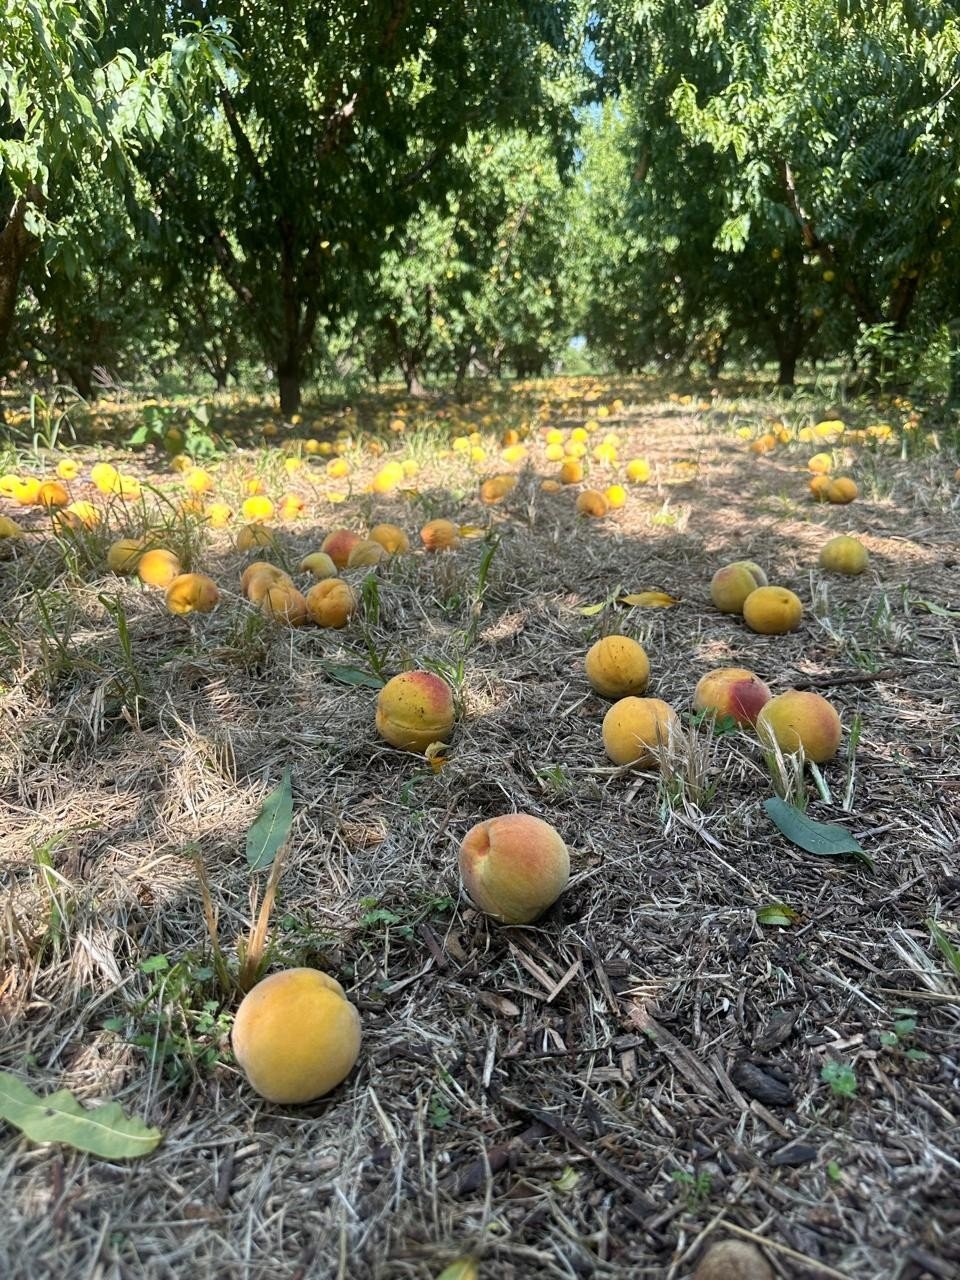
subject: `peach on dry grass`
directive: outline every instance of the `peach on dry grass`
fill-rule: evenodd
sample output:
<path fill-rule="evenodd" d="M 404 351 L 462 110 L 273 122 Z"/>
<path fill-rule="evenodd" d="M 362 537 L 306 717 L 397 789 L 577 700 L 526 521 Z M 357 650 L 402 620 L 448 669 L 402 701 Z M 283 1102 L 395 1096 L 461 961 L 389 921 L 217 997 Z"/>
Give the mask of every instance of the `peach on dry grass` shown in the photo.
<path fill-rule="evenodd" d="M 754 724 L 763 706 L 769 701 L 771 694 L 769 687 L 752 672 L 746 668 L 717 668 L 702 676 L 696 686 L 693 702 L 694 711 L 712 713 L 719 719 L 730 717 L 741 726 Z"/>
<path fill-rule="evenodd" d="M 437 675 L 426 671 L 416 670 L 402 673 L 390 679 L 377 696 L 376 727 L 381 736 L 390 744 L 401 749 L 422 753 L 434 742 L 450 740 L 454 722 L 453 694 L 448 684 Z"/>
<path fill-rule="evenodd" d="M 766 573 L 753 561 L 741 560 L 722 567 L 715 572 L 711 581 L 710 590 L 711 599 L 715 607 L 724 613 L 741 613 L 747 596 L 759 587 L 765 586 L 767 582 Z"/>
<path fill-rule="evenodd" d="M 321 627 L 339 629 L 345 626 L 356 609 L 357 603 L 355 594 L 348 583 L 338 578 L 329 578 L 317 582 L 307 593 L 305 598 L 307 611 L 312 621 Z"/>
<path fill-rule="evenodd" d="M 370 539 L 362 539 L 351 549 L 347 563 L 347 568 L 367 567 L 374 566 L 382 562 L 387 556 L 387 552 L 378 541 Z"/>
<path fill-rule="evenodd" d="M 288 575 L 281 569 L 270 562 L 260 560 L 253 562 L 242 571 L 240 582 L 241 592 L 245 595 L 249 594 L 250 585 L 254 578 L 263 577 L 276 582 L 290 582 Z"/>
<path fill-rule="evenodd" d="M 839 535 L 827 541 L 820 550 L 819 565 L 825 570 L 851 576 L 860 575 L 867 567 L 870 558 L 867 550 L 857 538 L 846 535 Z"/>
<path fill-rule="evenodd" d="M 711 1246 L 701 1259 L 694 1273 L 693 1280 L 774 1280 L 774 1273 L 758 1248 L 748 1241 L 726 1240 Z"/>
<path fill-rule="evenodd" d="M 304 597 L 295 587 L 282 583 L 275 583 L 267 587 L 257 602 L 262 613 L 266 616 L 294 627 L 302 626 L 307 620 L 308 614 Z M 251 592 L 262 579 L 255 578 L 251 586 Z"/>
<path fill-rule="evenodd" d="M 346 568 L 350 553 L 355 545 L 362 540 L 361 536 L 354 532 L 345 528 L 339 528 L 332 531 L 326 536 L 321 545 L 321 550 L 330 556 L 337 568 L 341 570 Z"/>
<path fill-rule="evenodd" d="M 465 888 L 476 906 L 504 924 L 525 924 L 536 920 L 562 893 L 569 879 L 570 864 L 567 847 L 557 831 L 541 818 L 525 814 L 507 814 L 476 824 L 465 836 L 459 852 L 459 867 Z"/>
<path fill-rule="evenodd" d="M 576 501 L 576 509 L 579 514 L 592 517 L 600 518 L 608 514 L 609 504 L 603 493 L 593 489 L 586 489 L 579 494 Z"/>
<path fill-rule="evenodd" d="M 389 555 L 399 554 L 408 552 L 410 548 L 409 538 L 403 530 L 394 524 L 382 523 L 371 528 L 369 535 L 370 539 L 379 543 Z"/>
<path fill-rule="evenodd" d="M 511 474 L 502 474 L 487 478 L 480 485 L 480 497 L 483 502 L 492 505 L 500 502 L 516 487 L 517 477 Z"/>
<path fill-rule="evenodd" d="M 583 479 L 584 472 L 582 463 L 576 458 L 570 458 L 561 465 L 559 476 L 560 482 L 565 485 L 580 483 Z"/>
<path fill-rule="evenodd" d="M 827 474 L 814 474 L 809 482 L 809 488 L 811 493 L 815 500 L 822 502 L 827 500 L 827 494 L 832 482 Z"/>
<path fill-rule="evenodd" d="M 420 534 L 423 545 L 429 551 L 437 551 L 451 549 L 457 546 L 460 540 L 459 526 L 446 519 L 439 518 L 430 521 L 422 528 Z"/>
<path fill-rule="evenodd" d="M 649 661 L 644 649 L 637 641 L 628 636 L 616 634 L 604 637 L 595 642 L 586 655 L 585 668 L 588 680 L 595 691 L 602 696 L 615 699 L 643 693 L 647 686 L 650 672 Z"/>
<path fill-rule="evenodd" d="M 118 574 L 131 574 L 135 572 L 139 561 L 144 551 L 144 544 L 142 539 L 130 538 L 121 538 L 112 544 L 107 553 L 107 564 L 111 571 Z"/>
<path fill-rule="evenodd" d="M 18 539 L 23 537 L 23 530 L 15 521 L 8 517 L 0 516 L 0 539 Z"/>
<path fill-rule="evenodd" d="M 318 581 L 337 576 L 338 572 L 337 566 L 327 553 L 319 551 L 305 556 L 298 565 L 301 572 L 308 572 Z"/>
<path fill-rule="evenodd" d="M 143 553 L 137 562 L 136 571 L 142 582 L 148 585 L 167 588 L 182 571 L 179 559 L 173 552 L 163 548 L 154 548 Z"/>
<path fill-rule="evenodd" d="M 676 712 L 669 704 L 657 698 L 625 697 L 613 704 L 605 715 L 602 728 L 604 747 L 608 758 L 617 765 L 637 764 L 643 767 L 653 767 L 657 762 L 656 751 L 668 749 L 672 738 L 679 732 L 680 722 Z"/>
<path fill-rule="evenodd" d="M 796 629 L 800 625 L 803 609 L 800 599 L 792 592 L 785 588 L 777 586 L 765 586 L 753 591 L 746 599 L 743 606 L 743 617 L 750 629 L 760 634 L 783 634 Z"/>
<path fill-rule="evenodd" d="M 40 484 L 36 500 L 38 504 L 47 508 L 59 508 L 67 506 L 71 500 L 69 491 L 61 481 L 47 481 Z"/>
<path fill-rule="evenodd" d="M 243 551 L 251 550 L 257 547 L 271 546 L 275 545 L 276 539 L 274 532 L 263 524 L 246 524 L 239 529 L 236 536 L 236 545 L 238 550 Z"/>
<path fill-rule="evenodd" d="M 217 585 L 209 576 L 196 573 L 187 573 L 176 576 L 166 589 L 165 603 L 169 611 L 176 614 L 187 614 L 192 612 L 209 613 L 215 608 L 219 600 L 219 591 Z"/>
<path fill-rule="evenodd" d="M 834 707 L 822 696 L 811 691 L 789 690 L 769 700 L 761 711 L 757 721 L 757 732 L 762 743 L 769 747 L 775 742 L 784 753 L 793 753 L 802 748 L 806 758 L 818 763 L 826 762 L 836 755 L 841 739 L 841 721 Z"/>
<path fill-rule="evenodd" d="M 330 1092 L 350 1074 L 359 1056 L 361 1029 L 359 1014 L 337 981 L 314 968 L 295 968 L 271 975 L 258 983 L 243 998 L 233 1021 L 232 1044 L 235 1057 L 253 1089 L 268 1101 L 286 1105 L 307 1103 Z"/>
<path fill-rule="evenodd" d="M 833 504 L 846 504 L 852 502 L 858 495 L 858 488 L 856 484 L 850 477 L 840 476 L 830 482 L 826 490 L 827 501 Z"/>

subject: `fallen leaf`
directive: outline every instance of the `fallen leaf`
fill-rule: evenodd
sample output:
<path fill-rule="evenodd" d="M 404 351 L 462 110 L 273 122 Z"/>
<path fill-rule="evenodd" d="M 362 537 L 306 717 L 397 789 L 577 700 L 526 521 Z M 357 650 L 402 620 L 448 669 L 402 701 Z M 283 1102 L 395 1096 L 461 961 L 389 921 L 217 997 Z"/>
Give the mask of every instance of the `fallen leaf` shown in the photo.
<path fill-rule="evenodd" d="M 57 1142 L 106 1159 L 131 1159 L 151 1152 L 162 1139 L 162 1131 L 147 1126 L 139 1119 L 126 1116 L 116 1101 L 91 1108 L 84 1107 L 65 1089 L 46 1096 L 36 1095 L 15 1076 L 7 1072 L 0 1072 L 0 1116 L 36 1143 Z"/>
<path fill-rule="evenodd" d="M 578 608 L 578 612 L 585 617 L 594 616 L 600 613 L 605 607 L 607 602 L 599 602 L 601 603 L 582 606 Z"/>
<path fill-rule="evenodd" d="M 763 925 L 787 927 L 800 919 L 799 913 L 785 903 L 771 903 L 757 910 L 757 922 Z"/>
<path fill-rule="evenodd" d="M 818 822 L 778 797 L 771 797 L 764 801 L 764 807 L 769 817 L 788 840 L 807 852 L 822 856 L 854 855 L 873 869 L 873 862 L 857 840 L 844 828 L 836 824 Z"/>
<path fill-rule="evenodd" d="M 469 525 L 461 525 L 459 529 L 460 536 L 469 539 L 474 539 L 482 537 L 487 533 L 487 529 L 481 526 Z"/>
<path fill-rule="evenodd" d="M 679 603 L 678 599 L 664 592 L 656 590 L 646 590 L 637 593 L 633 593 L 619 597 L 619 602 L 631 606 L 655 608 L 669 608 Z"/>
<path fill-rule="evenodd" d="M 293 804 L 289 766 L 285 771 L 279 785 L 265 800 L 256 819 L 248 831 L 246 845 L 246 857 L 251 870 L 260 870 L 269 867 L 273 862 L 277 852 L 288 836 L 292 824 Z"/>
<path fill-rule="evenodd" d="M 474 1260 L 469 1258 L 457 1260 L 444 1269 L 437 1278 L 437 1280 L 477 1280 L 478 1274 L 477 1266 Z"/>

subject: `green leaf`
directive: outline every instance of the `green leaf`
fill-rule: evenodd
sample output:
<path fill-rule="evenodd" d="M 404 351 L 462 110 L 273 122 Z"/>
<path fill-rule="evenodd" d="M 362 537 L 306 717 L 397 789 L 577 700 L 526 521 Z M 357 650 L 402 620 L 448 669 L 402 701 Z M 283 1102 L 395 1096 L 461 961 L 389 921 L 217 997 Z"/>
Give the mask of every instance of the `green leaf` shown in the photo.
<path fill-rule="evenodd" d="M 954 973 L 960 976 L 960 951 L 951 942 L 945 933 L 933 919 L 926 919 L 926 924 L 933 940 L 936 944 L 947 963 L 949 967 L 953 969 Z"/>
<path fill-rule="evenodd" d="M 578 612 L 582 615 L 588 617 L 598 615 L 606 606 L 606 601 L 601 603 L 578 607 Z"/>
<path fill-rule="evenodd" d="M 293 804 L 289 766 L 284 772 L 281 783 L 265 800 L 257 817 L 247 833 L 246 852 L 247 863 L 252 870 L 261 870 L 270 866 L 289 833 L 292 824 Z"/>
<path fill-rule="evenodd" d="M 117 1103 L 111 1102 L 89 1109 L 81 1106 L 68 1090 L 60 1090 L 43 1098 L 35 1094 L 13 1074 L 0 1071 L 0 1116 L 18 1129 L 34 1142 L 58 1142 L 106 1159 L 129 1159 L 150 1153 L 162 1140 L 162 1132 L 143 1124 L 139 1119 L 127 1117 Z"/>
<path fill-rule="evenodd" d="M 447 1266 L 436 1280 L 477 1280 L 478 1273 L 476 1263 L 470 1258 L 459 1259 Z"/>
<path fill-rule="evenodd" d="M 764 801 L 764 808 L 770 818 L 786 838 L 806 852 L 821 856 L 837 856 L 852 854 L 864 862 L 872 869 L 874 864 L 867 853 L 852 835 L 839 825 L 816 821 L 778 797 L 771 797 Z"/>
<path fill-rule="evenodd" d="M 169 960 L 165 954 L 158 954 L 141 961 L 139 965 L 141 972 L 148 974 L 164 971 L 170 968 Z"/>
<path fill-rule="evenodd" d="M 360 686 L 378 689 L 382 688 L 385 682 L 378 676 L 360 668 L 343 665 L 320 663 L 321 669 L 332 679 L 341 683 L 354 686 Z"/>
<path fill-rule="evenodd" d="M 763 925 L 787 927 L 801 919 L 799 913 L 785 903 L 774 903 L 763 907 L 757 911 L 757 922 Z"/>

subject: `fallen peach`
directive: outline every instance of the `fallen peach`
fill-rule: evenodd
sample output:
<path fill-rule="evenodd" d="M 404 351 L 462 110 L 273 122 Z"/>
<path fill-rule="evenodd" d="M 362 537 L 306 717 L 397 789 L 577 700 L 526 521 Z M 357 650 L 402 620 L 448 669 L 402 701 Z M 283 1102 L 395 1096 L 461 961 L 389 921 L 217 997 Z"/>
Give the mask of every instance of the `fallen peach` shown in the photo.
<path fill-rule="evenodd" d="M 693 1275 L 693 1280 L 774 1280 L 773 1272 L 760 1251 L 756 1246 L 745 1241 L 725 1240 L 714 1245 L 704 1254 Z"/>
<path fill-rule="evenodd" d="M 839 716 L 831 704 L 820 695 L 810 691 L 789 690 L 771 699 L 763 708 L 757 720 L 757 731 L 761 741 L 769 747 L 775 742 L 784 753 L 793 753 L 802 748 L 806 758 L 817 763 L 826 762 L 835 756 L 841 740 L 841 724 Z"/>
<path fill-rule="evenodd" d="M 637 641 L 628 636 L 616 634 L 604 637 L 596 641 L 586 655 L 585 668 L 588 680 L 595 691 L 602 696 L 616 699 L 643 693 L 648 684 L 650 671 L 649 662 L 646 652 Z"/>
<path fill-rule="evenodd" d="M 269 573 L 262 571 L 252 575 L 248 580 L 244 593 L 249 601 L 256 606 L 260 605 L 265 595 L 272 589 L 276 587 L 287 588 L 294 588 L 295 585 L 290 577 L 281 571 Z"/>
<path fill-rule="evenodd" d="M 245 499 L 241 508 L 242 514 L 245 520 L 251 523 L 262 523 L 270 519 L 274 512 L 274 504 L 270 499 L 264 496 L 256 495 Z"/>
<path fill-rule="evenodd" d="M 428 551 L 437 551 L 455 548 L 460 540 L 460 534 L 458 526 L 450 521 L 442 518 L 429 521 L 420 531 L 421 540 Z"/>
<path fill-rule="evenodd" d="M 438 676 L 426 671 L 416 670 L 402 673 L 390 679 L 377 696 L 376 726 L 381 736 L 390 744 L 401 749 L 423 753 L 433 742 L 450 740 L 454 721 L 453 695 L 450 687 Z"/>
<path fill-rule="evenodd" d="M 169 611 L 176 614 L 187 614 L 192 612 L 209 613 L 215 608 L 219 600 L 219 591 L 215 582 L 205 574 L 187 573 L 176 576 L 166 590 L 165 602 Z"/>
<path fill-rule="evenodd" d="M 389 523 L 382 523 L 375 526 L 370 530 L 369 538 L 374 541 L 379 542 L 390 555 L 405 553 L 409 551 L 410 545 L 409 539 L 405 532 L 397 526 Z"/>
<path fill-rule="evenodd" d="M 719 719 L 730 717 L 741 726 L 754 724 L 762 708 L 771 697 L 770 688 L 752 672 L 746 668 L 717 668 L 702 676 L 698 682 L 694 694 L 693 704 L 696 711 L 712 713 Z"/>
<path fill-rule="evenodd" d="M 819 561 L 821 568 L 849 576 L 857 576 L 867 568 L 869 557 L 867 550 L 858 539 L 847 535 L 838 535 L 825 543 L 820 552 Z"/>
<path fill-rule="evenodd" d="M 308 555 L 300 562 L 299 569 L 303 572 L 308 572 L 318 580 L 322 580 L 337 576 L 337 567 L 331 557 L 326 552 L 315 552 Z"/>
<path fill-rule="evenodd" d="M 55 481 L 42 482 L 39 487 L 36 500 L 38 504 L 48 509 L 66 507 L 71 501 L 69 492 L 65 485 L 59 480 Z"/>
<path fill-rule="evenodd" d="M 602 729 L 603 740 L 607 757 L 617 765 L 636 764 L 642 767 L 654 767 L 657 763 L 656 749 L 669 748 L 670 743 L 680 726 L 679 717 L 672 707 L 661 699 L 631 696 L 620 699 L 605 714 Z"/>
<path fill-rule="evenodd" d="M 279 582 L 266 588 L 258 603 L 261 613 L 277 621 L 284 622 L 293 627 L 299 627 L 307 621 L 308 615 L 304 597 L 296 588 Z M 251 590 L 260 580 L 255 578 L 251 586 Z"/>
<path fill-rule="evenodd" d="M 722 567 L 714 573 L 710 586 L 711 601 L 722 613 L 741 614 L 746 597 L 757 588 L 765 586 L 767 582 L 766 574 L 758 565 L 751 561 L 741 560 Z"/>
<path fill-rule="evenodd" d="M 489 478 L 483 481 L 480 486 L 480 497 L 483 502 L 492 505 L 500 502 L 516 487 L 517 477 L 511 474 L 501 474 Z"/>
<path fill-rule="evenodd" d="M 570 458 L 561 465 L 559 477 L 561 483 L 565 485 L 580 483 L 583 479 L 583 467 L 581 462 L 576 459 Z"/>
<path fill-rule="evenodd" d="M 362 540 L 359 534 L 345 528 L 337 528 L 329 533 L 324 539 L 321 545 L 321 550 L 329 555 L 338 569 L 343 569 L 347 567 L 349 556 L 354 546 Z"/>
<path fill-rule="evenodd" d="M 23 535 L 23 530 L 15 521 L 8 517 L 0 516 L 0 539 L 20 539 Z"/>
<path fill-rule="evenodd" d="M 280 568 L 270 562 L 259 560 L 253 562 L 244 569 L 241 575 L 240 582 L 241 591 L 244 595 L 248 595 L 251 582 L 255 577 L 265 577 L 275 582 L 290 582 L 288 575 Z"/>
<path fill-rule="evenodd" d="M 352 568 L 374 566 L 382 562 L 387 556 L 387 552 L 378 541 L 370 539 L 361 539 L 351 550 L 347 563 L 347 568 Z"/>
<path fill-rule="evenodd" d="M 597 518 L 601 518 L 609 512 L 609 505 L 606 498 L 602 492 L 592 489 L 586 489 L 579 494 L 576 501 L 576 509 L 579 514 Z"/>
<path fill-rule="evenodd" d="M 826 490 L 826 500 L 833 504 L 846 504 L 852 502 L 858 495 L 858 488 L 856 484 L 850 477 L 840 476 L 830 482 Z"/>
<path fill-rule="evenodd" d="M 307 611 L 312 621 L 322 627 L 339 629 L 345 626 L 356 609 L 357 603 L 356 596 L 348 583 L 338 578 L 327 578 L 316 583 L 307 593 L 305 599 Z"/>
<path fill-rule="evenodd" d="M 459 854 L 459 867 L 465 888 L 477 907 L 505 924 L 525 924 L 536 920 L 562 893 L 569 879 L 570 863 L 567 847 L 557 831 L 541 818 L 515 812 L 478 823 L 464 837 Z"/>
<path fill-rule="evenodd" d="M 182 571 L 179 559 L 173 552 L 163 548 L 154 548 L 143 553 L 137 562 L 136 571 L 142 582 L 151 586 L 167 588 Z"/>
<path fill-rule="evenodd" d="M 240 528 L 236 536 L 236 545 L 238 550 L 243 551 L 251 550 L 256 547 L 269 546 L 275 545 L 276 539 L 272 530 L 262 524 L 247 524 Z"/>
<path fill-rule="evenodd" d="M 750 593 L 743 605 L 743 617 L 748 627 L 755 632 L 762 634 L 783 634 L 796 629 L 801 622 L 803 609 L 800 599 L 792 592 L 785 588 L 777 586 L 763 586 Z"/>
<path fill-rule="evenodd" d="M 311 968 L 294 968 L 266 977 L 246 994 L 235 1015 L 231 1042 L 238 1063 L 253 1089 L 268 1101 L 286 1105 L 307 1103 L 331 1091 L 350 1074 L 359 1055 L 361 1031 L 359 1015 L 336 980 Z"/>
<path fill-rule="evenodd" d="M 823 502 L 827 500 L 827 494 L 832 482 L 827 474 L 814 474 L 809 481 L 809 488 L 811 493 L 815 500 Z"/>
<path fill-rule="evenodd" d="M 144 544 L 142 539 L 128 538 L 122 538 L 112 544 L 107 553 L 107 564 L 111 571 L 120 574 L 131 574 L 135 572 L 139 561 L 143 554 Z"/>

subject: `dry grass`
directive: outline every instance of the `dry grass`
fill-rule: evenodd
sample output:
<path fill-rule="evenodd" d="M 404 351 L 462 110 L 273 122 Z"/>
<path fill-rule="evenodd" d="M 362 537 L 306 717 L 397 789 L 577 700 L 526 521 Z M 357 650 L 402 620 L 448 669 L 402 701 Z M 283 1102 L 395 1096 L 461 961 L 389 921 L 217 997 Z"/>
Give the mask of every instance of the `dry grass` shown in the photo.
<path fill-rule="evenodd" d="M 321 503 L 332 483 L 281 482 L 312 500 L 309 517 L 283 533 L 284 557 L 294 565 L 333 524 L 392 518 L 411 531 L 433 514 L 490 527 L 500 537 L 477 612 L 481 538 L 445 555 L 401 557 L 378 571 L 379 620 L 367 614 L 342 633 L 274 630 L 234 594 L 243 562 L 225 534 L 202 535 L 185 521 L 174 536 L 225 589 L 222 607 L 208 619 L 172 619 L 158 594 L 103 573 L 103 539 L 65 548 L 40 535 L 2 563 L 0 1064 L 42 1089 L 66 1086 L 86 1100 L 113 1097 L 166 1134 L 155 1154 L 130 1167 L 30 1144 L 0 1129 L 0 1276 L 19 1277 L 432 1278 L 454 1257 L 476 1254 L 482 1277 L 686 1277 L 708 1238 L 753 1232 L 780 1276 L 955 1277 L 960 1261 L 959 985 L 924 924 L 935 916 L 956 940 L 960 877 L 956 619 L 910 603 L 959 608 L 956 463 L 938 454 L 857 462 L 884 481 L 851 508 L 816 508 L 806 501 L 803 445 L 753 460 L 731 428 L 760 419 L 770 406 L 728 399 L 702 415 L 637 382 L 603 389 L 624 399 L 621 457 L 649 456 L 656 478 L 606 521 L 579 521 L 571 493 L 542 494 L 538 477 L 553 473 L 538 443 L 504 505 L 481 508 L 468 462 L 439 458 L 428 431 L 395 452 L 421 458 L 417 496 Z M 604 706 L 585 682 L 581 658 L 598 633 L 614 628 L 639 636 L 651 654 L 654 693 L 685 709 L 700 674 L 718 664 L 748 665 L 776 688 L 817 687 L 862 728 L 855 765 L 845 752 L 824 770 L 832 805 L 807 783 L 808 813 L 849 825 L 876 865 L 812 858 L 785 844 L 759 806 L 773 785 L 751 736 L 690 732 L 662 778 L 608 767 L 599 742 Z M 263 798 L 291 764 L 296 816 L 273 929 L 272 965 L 313 964 L 337 976 L 361 1010 L 365 1040 L 358 1070 L 329 1100 L 291 1111 L 253 1096 L 229 1056 L 229 1012 L 215 985 L 192 849 L 200 849 L 227 946 L 248 928 L 251 906 L 243 837 Z M 454 850 L 475 820 L 514 808 L 545 816 L 571 845 L 574 880 L 558 906 L 532 928 L 495 927 L 460 898 Z M 447 765 L 438 773 L 376 739 L 373 690 L 335 683 L 328 664 L 387 670 L 427 661 L 453 682 L 463 711 Z M 813 605 L 796 635 L 763 638 L 710 609 L 705 586 L 718 562 L 748 556 Z M 821 540 L 839 530 L 861 534 L 873 563 L 862 579 L 823 579 L 814 566 Z M 558 385 L 494 405 L 506 426 L 551 397 L 562 426 L 589 416 L 579 390 Z M 682 597 L 677 609 L 579 612 L 616 588 L 662 588 Z M 252 469 L 277 477 L 277 455 L 260 450 L 224 465 L 231 485 Z M 856 1094 L 836 1096 L 820 1073 L 831 1062 L 853 1066 Z M 791 929 L 759 926 L 756 911 L 778 901 L 800 913 Z M 889 1041 L 902 1009 L 915 1009 L 916 1029 Z M 358 452 L 364 478 L 378 465 Z"/>

